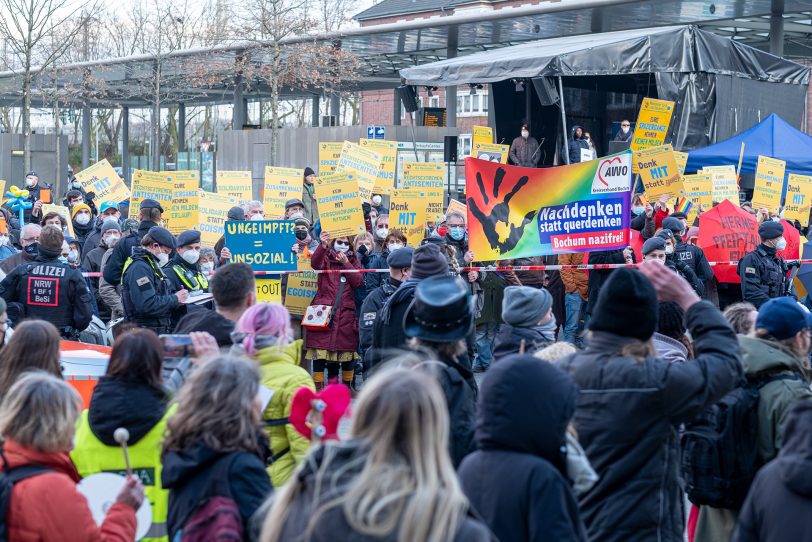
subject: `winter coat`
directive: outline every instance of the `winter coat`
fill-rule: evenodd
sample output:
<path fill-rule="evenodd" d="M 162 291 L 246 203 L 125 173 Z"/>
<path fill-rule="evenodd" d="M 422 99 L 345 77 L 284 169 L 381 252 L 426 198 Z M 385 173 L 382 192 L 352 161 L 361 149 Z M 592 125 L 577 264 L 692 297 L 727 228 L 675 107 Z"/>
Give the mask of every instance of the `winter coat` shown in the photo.
<path fill-rule="evenodd" d="M 537 140 L 531 136 L 526 139 L 522 137 L 516 137 L 511 144 L 509 152 L 509 157 L 512 163 L 517 166 L 532 168 L 537 167 L 541 154 Z"/>
<path fill-rule="evenodd" d="M 634 130 L 630 129 L 625 135 L 622 130 L 618 130 L 618 131 L 613 141 L 626 142 L 631 142 L 634 135 Z"/>
<path fill-rule="evenodd" d="M 135 539 L 136 525 L 135 510 L 127 504 L 114 503 L 107 512 L 103 523 L 100 528 L 94 520 L 86 499 L 76 488 L 80 478 L 67 452 L 44 453 L 25 447 L 10 439 L 3 444 L 4 462 L 11 468 L 34 464 L 54 470 L 21 481 L 13 486 L 8 513 L 8 540 L 18 542 L 95 542 L 100 541 L 131 542 Z"/>
<path fill-rule="evenodd" d="M 659 358 L 638 359 L 620 354 L 624 346 L 637 340 L 603 332 L 593 332 L 588 349 L 562 359 L 559 365 L 571 375 L 581 390 L 573 422 L 579 439 L 600 479 L 592 489 L 580 497 L 580 509 L 591 540 L 610 541 L 643 541 L 682 542 L 685 523 L 683 515 L 683 494 L 678 481 L 679 462 L 678 427 L 718 401 L 741 382 L 743 371 L 736 336 L 720 312 L 707 301 L 699 301 L 686 311 L 686 323 L 694 342 L 696 359 L 688 363 L 672 363 Z"/>
<path fill-rule="evenodd" d="M 256 511 L 271 493 L 272 489 L 265 466 L 265 461 L 256 454 L 242 451 L 234 452 L 224 452 L 216 451 L 201 443 L 197 443 L 184 450 L 166 452 L 163 457 L 162 486 L 169 490 L 168 528 L 170 541 L 175 539 L 177 532 L 181 530 L 200 504 L 210 497 L 217 496 L 225 496 L 221 488 L 226 481 L 233 499 L 237 505 L 246 531 L 249 526 L 249 521 Z M 225 480 L 219 479 L 215 474 L 220 466 L 219 460 L 228 461 L 228 469 L 225 475 Z"/>
<path fill-rule="evenodd" d="M 106 252 L 106 247 L 98 246 L 85 253 L 84 252 L 82 267 L 85 271 L 90 272 L 97 273 L 101 272 L 102 266 L 102 260 Z M 95 299 L 100 311 L 100 318 L 104 321 L 110 321 L 111 309 L 105 304 L 103 299 L 99 294 L 100 277 L 88 277 L 91 287 L 91 292 Z"/>
<path fill-rule="evenodd" d="M 287 420 L 290 414 L 293 395 L 301 388 L 305 387 L 315 391 L 315 386 L 312 378 L 307 371 L 299 366 L 301 359 L 302 340 L 298 340 L 284 346 L 270 346 L 261 349 L 252 357 L 260 364 L 261 384 L 274 392 L 272 397 L 263 414 L 274 460 L 268 470 L 274 488 L 280 488 L 289 478 L 298 464 L 306 457 L 310 442 L 289 423 L 269 425 L 274 420 Z"/>
<path fill-rule="evenodd" d="M 566 443 L 566 428 L 573 414 L 578 390 L 567 375 L 551 366 L 543 366 L 544 394 L 531 389 L 523 370 L 517 370 L 512 363 L 517 358 L 507 358 L 504 370 L 495 367 L 485 380 L 478 410 L 475 438 L 478 450 L 463 460 L 458 473 L 463 488 L 473 507 L 500 540 L 515 542 L 548 541 L 587 541 L 586 532 L 579 516 L 578 504 L 566 478 L 566 463 L 561 449 Z"/>
<path fill-rule="evenodd" d="M 656 332 L 652 338 L 658 357 L 671 363 L 687 361 L 688 355 L 688 349 L 684 344 L 677 340 Z"/>
<path fill-rule="evenodd" d="M 5 259 L 0 264 L 0 270 L 3 274 L 3 276 L 7 275 L 19 265 L 25 264 L 33 262 L 36 256 L 32 256 L 23 250 L 11 255 Z"/>
<path fill-rule="evenodd" d="M 586 300 L 588 292 L 588 277 L 586 271 L 582 270 L 568 269 L 562 269 L 559 273 L 565 289 L 565 293 L 572 293 L 576 291 L 581 295 L 582 299 Z M 585 253 L 558 254 L 558 263 L 561 265 L 584 265 Z"/>
<path fill-rule="evenodd" d="M 611 269 L 608 270 L 590 270 L 588 278 L 588 299 L 586 311 L 586 315 L 591 315 L 597 301 L 600 290 L 602 286 L 608 278 L 612 271 Z M 625 262 L 622 249 L 616 250 L 589 252 L 588 264 L 624 264 Z"/>
<path fill-rule="evenodd" d="M 125 316 L 120 294 L 120 286 L 113 285 L 106 281 L 103 276 L 99 278 L 99 289 L 98 296 L 102 303 L 111 310 L 111 321 Z M 111 248 L 106 250 L 101 261 L 100 266 L 103 271 L 114 250 L 115 249 Z"/>
<path fill-rule="evenodd" d="M 479 270 L 477 279 L 472 284 L 468 279 L 467 273 L 461 273 L 461 277 L 469 293 L 473 296 L 474 312 L 475 319 L 480 317 L 484 304 L 484 298 L 483 283 L 486 277 L 486 272 Z M 474 264 L 465 262 L 465 255 L 469 250 L 469 245 L 467 233 L 460 241 L 454 239 L 447 233 L 446 238 L 447 245 L 455 247 L 457 263 L 461 269 Z"/>
<path fill-rule="evenodd" d="M 79 245 L 80 249 L 80 256 L 84 254 L 83 249 L 88 238 L 94 230 L 93 220 L 85 226 L 79 224 L 75 221 L 73 221 L 73 227 L 76 241 Z"/>
<path fill-rule="evenodd" d="M 581 149 L 589 150 L 589 145 L 583 135 L 583 128 L 578 125 L 574 125 L 571 130 L 571 135 L 568 141 L 568 150 L 569 164 L 581 163 Z M 576 138 L 575 131 L 581 127 L 582 133 L 580 138 Z M 562 153 L 565 151 L 562 148 Z"/>
<path fill-rule="evenodd" d="M 388 298 L 398 289 L 402 282 L 395 279 L 389 276 L 385 282 L 379 287 L 371 291 L 364 301 L 359 311 L 359 350 L 363 359 L 367 351 L 371 348 L 373 341 L 373 332 L 376 319 Z M 365 362 L 365 365 L 368 369 L 369 365 Z"/>
<path fill-rule="evenodd" d="M 82 247 L 82 254 L 85 255 L 97 247 L 102 246 L 101 244 L 101 227 L 103 224 L 102 218 L 97 218 L 94 222 L 93 230 L 88 234 Z"/>
<path fill-rule="evenodd" d="M 103 270 L 105 280 L 109 283 L 117 286 L 121 284 L 124 265 L 126 261 L 133 253 L 133 249 L 139 247 L 141 239 L 148 233 L 149 229 L 160 224 L 148 220 L 140 221 L 137 231 L 129 234 L 121 238 L 112 250 L 113 252 Z"/>
<path fill-rule="evenodd" d="M 415 290 L 420 281 L 419 279 L 409 278 L 395 290 L 377 313 L 374 323 L 372 337 L 372 345 L 366 353 L 364 361 L 371 368 L 384 362 L 394 350 L 405 348 L 408 340 L 404 330 L 404 320 L 406 313 L 414 298 Z"/>
<path fill-rule="evenodd" d="M 464 457 L 473 452 L 475 448 L 474 439 L 476 405 L 478 386 L 470 369 L 455 361 L 438 354 L 433 357 L 438 360 L 430 365 L 443 391 L 449 409 L 450 429 L 449 449 L 452 461 L 455 467 L 459 466 Z"/>
<path fill-rule="evenodd" d="M 524 352 L 529 353 L 533 353 L 553 343 L 555 339 L 554 332 L 552 335 L 543 333 L 539 327 L 515 327 L 509 324 L 503 323 L 494 341 L 493 352 L 494 358 L 497 359 L 513 354 L 518 354 L 523 340 L 524 342 Z"/>
<path fill-rule="evenodd" d="M 307 330 L 305 346 L 309 349 L 322 349 L 332 352 L 356 352 L 358 345 L 358 323 L 356 317 L 355 303 L 353 291 L 363 284 L 363 276 L 358 273 L 325 273 L 318 275 L 317 291 L 311 305 L 326 305 L 335 307 L 329 328 L 324 330 Z M 360 265 L 353 251 L 347 252 L 348 262 L 345 266 L 336 261 L 336 252 L 331 248 L 326 249 L 320 244 L 311 257 L 311 265 L 314 270 L 359 269 Z M 342 278 L 346 281 L 340 300 L 336 299 L 338 295 Z"/>
<path fill-rule="evenodd" d="M 812 532 L 812 515 L 808 514 L 812 507 L 812 429 L 812 401 L 799 401 L 789 414 L 784 428 L 785 444 L 775 459 L 760 470 L 754 480 L 740 514 L 733 542 L 778 542 L 807 540 Z"/>
<path fill-rule="evenodd" d="M 115 430 L 121 426 L 129 430 L 129 444 L 136 444 L 155 427 L 166 414 L 168 406 L 168 398 L 164 392 L 142 384 L 131 383 L 117 377 L 102 376 L 93 391 L 88 412 L 88 423 L 93 434 L 106 446 L 119 446 L 114 437 Z"/>
<path fill-rule="evenodd" d="M 812 399 L 807 373 L 803 367 L 805 362 L 786 349 L 775 342 L 739 335 L 739 342 L 743 359 L 745 376 L 752 377 L 759 375 L 783 375 L 788 377 L 767 383 L 759 389 L 757 450 L 760 461 L 764 463 L 772 460 L 781 448 L 785 418 L 791 409 L 798 401 Z M 695 542 L 708 542 L 721 539 L 730 540 L 735 525 L 736 511 L 715 509 L 707 506 L 701 506 L 697 525 Z M 792 378 L 797 375 L 802 378 Z"/>
<path fill-rule="evenodd" d="M 303 182 L 302 201 L 304 205 L 304 215 L 314 227 L 319 218 L 319 214 L 315 194 L 315 188 L 313 184 L 308 184 L 307 182 Z"/>
<path fill-rule="evenodd" d="M 482 282 L 483 306 L 479 316 L 476 321 L 476 325 L 483 324 L 502 324 L 501 314 L 504 291 L 508 283 L 503 274 L 499 272 L 489 272 L 485 276 Z"/>
<path fill-rule="evenodd" d="M 11 246 L 7 245 L 0 245 L 0 262 L 1 262 L 18 252 L 16 249 Z"/>
<path fill-rule="evenodd" d="M 633 216 L 630 227 L 640 232 L 642 240 L 646 240 L 654 236 L 655 232 L 655 226 L 653 212 L 651 217 L 647 216 L 644 212 L 639 215 Z"/>
<path fill-rule="evenodd" d="M 364 269 L 389 269 L 387 259 L 390 253 L 387 247 L 380 251 L 382 252 L 373 253 L 368 256 L 368 262 L 362 265 Z M 386 277 L 386 273 L 368 273 L 364 275 L 364 286 L 367 292 L 370 292 L 382 285 L 385 281 Z"/>
<path fill-rule="evenodd" d="M 301 540 L 317 511 L 313 503 L 322 504 L 343 496 L 359 475 L 368 452 L 363 442 L 358 440 L 341 442 L 329 442 L 313 451 L 308 457 L 304 468 L 297 474 L 302 491 L 296 491 L 284 522 L 280 540 L 288 541 Z M 337 540 L 344 542 L 398 542 L 399 525 L 395 526 L 391 533 L 381 536 L 366 535 L 353 530 L 346 518 L 341 506 L 332 506 L 319 513 L 319 520 L 313 523 L 314 528 L 307 539 L 310 542 L 331 542 Z M 468 514 L 461 519 L 461 524 L 453 538 L 448 539 L 448 542 L 490 542 L 494 539 L 487 527 L 479 520 Z M 329 472 L 326 479 L 331 479 L 330 483 L 317 484 L 317 473 L 325 461 L 329 461 Z M 429 522 L 431 518 L 413 518 Z M 330 478 L 330 473 L 334 473 L 334 477 Z"/>

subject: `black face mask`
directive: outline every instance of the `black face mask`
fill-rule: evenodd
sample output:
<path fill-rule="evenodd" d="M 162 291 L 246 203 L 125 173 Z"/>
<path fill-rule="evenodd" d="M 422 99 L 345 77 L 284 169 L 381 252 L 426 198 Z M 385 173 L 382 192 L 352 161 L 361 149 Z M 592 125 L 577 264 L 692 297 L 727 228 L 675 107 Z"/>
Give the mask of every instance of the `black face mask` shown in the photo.
<path fill-rule="evenodd" d="M 369 249 L 365 246 L 367 245 L 360 245 L 357 250 L 357 253 L 361 255 L 361 256 L 365 256 L 367 254 L 368 250 Z"/>
<path fill-rule="evenodd" d="M 305 240 L 308 236 L 308 232 L 306 231 L 299 230 L 295 231 L 295 237 L 299 240 Z"/>
<path fill-rule="evenodd" d="M 31 256 L 35 257 L 38 255 L 39 251 L 39 244 L 35 242 L 24 247 L 24 251 Z"/>

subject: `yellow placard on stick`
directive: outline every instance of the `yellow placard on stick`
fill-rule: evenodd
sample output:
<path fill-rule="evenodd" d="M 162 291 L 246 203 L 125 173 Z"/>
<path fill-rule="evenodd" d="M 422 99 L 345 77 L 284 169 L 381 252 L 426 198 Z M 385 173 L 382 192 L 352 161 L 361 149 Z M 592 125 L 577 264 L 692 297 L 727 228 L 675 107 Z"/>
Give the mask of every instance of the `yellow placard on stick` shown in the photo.
<path fill-rule="evenodd" d="M 282 303 L 281 279 L 277 278 L 272 278 L 256 277 L 256 286 L 257 302 L 266 303 Z"/>
<path fill-rule="evenodd" d="M 752 206 L 754 210 L 766 209 L 776 214 L 780 208 L 781 200 L 783 193 L 786 163 L 785 161 L 764 156 L 759 156 L 758 158 L 752 202 Z"/>
<path fill-rule="evenodd" d="M 252 175 L 251 171 L 222 171 L 218 170 L 216 173 L 216 186 L 218 194 L 225 195 L 236 199 L 241 202 L 246 202 L 253 199 L 253 188 Z"/>
<path fill-rule="evenodd" d="M 471 156 L 475 158 L 486 160 L 493 162 L 499 162 L 503 164 L 507 163 L 510 147 L 509 145 L 503 145 L 488 143 L 477 143 L 472 145 L 472 149 Z"/>
<path fill-rule="evenodd" d="M 634 151 L 639 151 L 647 148 L 663 146 L 674 110 L 674 102 L 649 98 L 644 98 L 639 113 L 630 148 Z M 638 174 L 635 159 L 632 169 L 633 174 Z"/>
<path fill-rule="evenodd" d="M 808 176 L 796 174 L 790 174 L 788 177 L 786 197 L 784 212 L 784 218 L 790 222 L 797 221 L 804 227 L 809 226 L 809 221 L 810 207 L 812 203 L 812 176 Z"/>
<path fill-rule="evenodd" d="M 444 190 L 445 184 L 446 168 L 443 163 L 433 162 L 405 162 L 402 169 L 403 173 L 403 178 L 402 189 L 425 189 L 430 188 Z"/>
<path fill-rule="evenodd" d="M 76 174 L 76 178 L 81 184 L 85 192 L 92 192 L 96 194 L 95 200 L 99 205 L 104 202 L 109 201 L 117 202 L 117 204 L 130 199 L 130 191 L 106 159 L 104 159 Z"/>
<path fill-rule="evenodd" d="M 321 142 L 319 145 L 319 175 L 322 176 L 331 174 L 336 170 L 343 146 L 343 142 Z"/>
<path fill-rule="evenodd" d="M 224 233 L 224 224 L 227 219 L 228 211 L 238 203 L 237 199 L 229 196 L 205 191 L 199 191 L 199 224 L 198 228 L 201 233 L 201 244 L 206 246 L 213 247 Z"/>
<path fill-rule="evenodd" d="M 491 144 L 494 142 L 493 137 L 493 129 L 489 127 L 479 126 L 474 125 L 472 128 L 472 145 L 476 145 L 477 143 L 486 144 Z"/>
<path fill-rule="evenodd" d="M 52 212 L 55 212 L 61 216 L 66 219 L 67 223 L 68 231 L 71 236 L 75 238 L 75 235 L 71 217 L 70 216 L 70 212 L 68 208 L 64 206 L 52 204 L 42 204 L 42 217 Z"/>
<path fill-rule="evenodd" d="M 665 194 L 670 199 L 684 196 L 685 193 L 681 176 L 673 152 L 670 148 L 661 146 L 641 150 L 635 154 L 635 162 L 643 183 L 648 200 L 655 201 Z"/>
<path fill-rule="evenodd" d="M 180 171 L 176 172 L 168 172 L 168 179 L 172 184 L 173 192 L 172 203 L 168 228 L 175 236 L 187 230 L 198 229 L 200 224 L 199 215 L 199 180 L 197 172 L 189 172 Z"/>
<path fill-rule="evenodd" d="M 161 206 L 164 210 L 163 214 L 164 218 L 171 217 L 172 198 L 174 189 L 172 184 L 169 180 L 166 172 L 154 172 L 142 170 L 135 170 L 133 174 L 132 187 L 132 192 L 130 200 L 129 215 L 132 218 L 138 218 L 140 202 L 144 199 L 153 199 L 159 202 Z"/>
<path fill-rule="evenodd" d="M 291 199 L 302 199 L 304 169 L 287 168 L 271 166 L 266 166 L 265 171 L 263 198 L 263 206 L 265 213 L 265 219 L 283 219 L 285 212 L 285 203 Z"/>
<path fill-rule="evenodd" d="M 685 192 L 685 197 L 689 199 L 693 204 L 688 214 L 688 219 L 689 223 L 693 223 L 693 219 L 698 215 L 701 206 L 703 211 L 707 211 L 712 207 L 713 197 L 713 178 L 711 174 L 695 174 L 693 175 L 687 175 L 683 176 L 683 184 Z"/>
<path fill-rule="evenodd" d="M 316 294 L 318 282 L 318 275 L 312 272 L 309 255 L 299 254 L 297 261 L 297 269 L 304 272 L 288 275 L 287 285 L 284 294 L 284 304 L 291 315 L 297 315 L 302 316 Z"/>
<path fill-rule="evenodd" d="M 426 210 L 425 201 L 426 191 L 420 190 L 394 190 L 391 194 L 389 213 L 389 231 L 397 229 L 405 235 L 409 245 L 415 247 L 419 246 L 424 237 L 425 232 Z"/>
<path fill-rule="evenodd" d="M 354 236 L 365 231 L 364 219 L 359 200 L 359 191 L 356 173 L 344 172 L 337 172 L 330 176 L 317 178 L 314 183 L 322 230 L 330 233 L 333 238 L 348 236 Z"/>
<path fill-rule="evenodd" d="M 397 143 L 392 141 L 365 139 L 360 139 L 360 146 L 371 150 L 375 152 L 379 155 L 381 160 L 378 172 L 378 176 L 374 187 L 373 192 L 377 194 L 388 194 L 391 190 L 395 188 L 395 175 L 397 163 Z"/>
<path fill-rule="evenodd" d="M 425 193 L 424 194 L 423 198 L 425 202 L 426 212 L 426 222 L 438 223 L 442 220 L 443 212 L 443 208 L 444 192 L 436 189 L 425 189 L 420 191 Z"/>
<path fill-rule="evenodd" d="M 680 175 L 685 175 L 685 170 L 689 156 L 689 154 L 684 152 L 674 151 L 673 152 L 679 171 Z"/>
<path fill-rule="evenodd" d="M 739 196 L 739 190 L 735 167 L 731 165 L 725 166 L 711 166 L 703 168 L 699 173 L 708 173 L 712 175 L 713 179 L 713 202 L 720 203 L 725 200 L 729 200 L 736 205 L 740 205 Z"/>
<path fill-rule="evenodd" d="M 343 145 L 336 172 L 349 172 L 354 173 L 354 178 L 357 182 L 358 186 L 358 190 L 361 201 L 366 202 L 370 201 L 377 179 L 381 161 L 381 156 L 376 152 L 370 149 L 362 147 L 346 140 Z"/>

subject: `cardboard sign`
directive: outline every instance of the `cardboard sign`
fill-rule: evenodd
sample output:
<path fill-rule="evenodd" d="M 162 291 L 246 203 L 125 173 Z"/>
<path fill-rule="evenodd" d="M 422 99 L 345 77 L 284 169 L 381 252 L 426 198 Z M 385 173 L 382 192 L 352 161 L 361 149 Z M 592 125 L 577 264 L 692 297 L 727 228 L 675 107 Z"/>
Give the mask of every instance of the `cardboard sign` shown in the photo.
<path fill-rule="evenodd" d="M 299 253 L 298 262 L 298 270 L 305 272 L 288 275 L 287 285 L 284 294 L 284 304 L 291 315 L 303 316 L 307 308 L 316 294 L 318 282 L 318 275 L 312 271 L 309 257 Z"/>
<path fill-rule="evenodd" d="M 663 146 L 674 110 L 674 102 L 649 98 L 644 98 L 641 107 L 635 127 L 634 133 L 630 148 L 634 151 L 639 151 L 647 148 Z M 632 173 L 637 174 L 636 159 L 632 167 Z"/>
<path fill-rule="evenodd" d="M 361 147 L 368 148 L 377 153 L 381 159 L 376 182 L 373 189 L 373 193 L 380 194 L 387 194 L 395 188 L 395 176 L 397 161 L 397 142 L 381 140 L 365 139 L 361 139 L 360 142 Z"/>
<path fill-rule="evenodd" d="M 478 143 L 472 145 L 471 157 L 492 162 L 498 162 L 503 164 L 507 163 L 510 147 L 509 145 L 503 145 L 488 143 Z"/>
<path fill-rule="evenodd" d="M 201 234 L 201 244 L 209 247 L 213 247 L 224 233 L 224 225 L 227 219 L 228 211 L 238 203 L 237 199 L 228 196 L 200 190 L 199 195 L 199 223 L 198 228 Z"/>
<path fill-rule="evenodd" d="M 96 195 L 95 201 L 101 203 L 108 201 L 115 201 L 117 204 L 130 199 L 131 193 L 125 184 L 106 159 L 104 159 L 89 167 L 84 169 L 75 175 L 85 192 L 94 192 Z M 135 211 L 137 215 L 138 210 L 136 207 Z"/>
<path fill-rule="evenodd" d="M 140 170 L 135 170 L 133 174 L 132 185 L 132 193 L 130 198 L 129 215 L 130 218 L 138 218 L 139 212 L 139 207 L 142 200 L 147 199 L 153 199 L 159 202 L 164 210 L 163 217 L 171 217 L 172 200 L 174 189 L 168 178 L 166 172 L 155 172 Z"/>
<path fill-rule="evenodd" d="M 251 171 L 222 171 L 218 170 L 216 173 L 216 183 L 217 193 L 237 199 L 241 203 L 247 202 L 253 199 L 253 184 Z"/>
<path fill-rule="evenodd" d="M 580 149 L 580 161 L 583 162 L 587 162 L 592 160 L 596 158 L 596 157 L 591 149 Z"/>
<path fill-rule="evenodd" d="M 763 156 L 759 156 L 758 158 L 752 202 L 752 206 L 754 210 L 766 209 L 776 214 L 780 208 L 781 200 L 783 194 L 786 162 L 782 160 L 775 159 Z"/>
<path fill-rule="evenodd" d="M 389 225 L 390 231 L 396 229 L 405 235 L 409 245 L 415 247 L 419 246 L 425 235 L 426 210 L 425 201 L 425 191 L 419 190 L 393 190 L 391 196 L 389 211 Z"/>
<path fill-rule="evenodd" d="M 712 206 L 713 198 L 713 176 L 710 174 L 696 174 L 692 175 L 687 175 L 683 177 L 683 183 L 686 197 L 690 200 L 697 209 L 701 205 L 705 210 L 709 210 Z"/>
<path fill-rule="evenodd" d="M 474 125 L 472 128 L 472 145 L 481 144 L 491 144 L 494 142 L 493 137 L 493 129 L 489 127 L 479 126 Z"/>
<path fill-rule="evenodd" d="M 451 199 L 447 207 L 446 206 L 445 217 L 452 212 L 457 212 L 467 217 L 467 205 L 455 199 Z"/>
<path fill-rule="evenodd" d="M 281 304 L 282 300 L 281 283 L 281 278 L 272 278 L 256 277 L 256 285 L 257 303 L 277 303 Z"/>
<path fill-rule="evenodd" d="M 788 179 L 784 212 L 785 219 L 792 222 L 797 220 L 803 227 L 807 227 L 809 223 L 810 206 L 812 205 L 812 176 L 808 176 L 796 174 L 790 174 Z"/>
<path fill-rule="evenodd" d="M 359 200 L 358 180 L 355 174 L 346 172 L 338 172 L 326 177 L 318 177 L 314 183 L 322 231 L 328 231 L 333 238 L 348 236 L 353 236 L 366 231 L 363 214 Z"/>
<path fill-rule="evenodd" d="M 405 162 L 402 169 L 403 173 L 402 189 L 425 189 L 429 188 L 443 190 L 445 189 L 445 182 L 446 168 L 443 163 L 433 162 Z"/>
<path fill-rule="evenodd" d="M 266 166 L 265 173 L 263 196 L 263 205 L 266 219 L 283 219 L 285 214 L 285 203 L 292 198 L 302 199 L 304 170 L 300 169 Z"/>
<path fill-rule="evenodd" d="M 378 176 L 382 156 L 368 148 L 362 147 L 351 142 L 345 140 L 337 166 L 336 172 L 347 172 L 354 173 L 354 177 L 358 185 L 358 193 L 361 201 L 366 202 L 370 201 Z"/>
<path fill-rule="evenodd" d="M 683 196 L 685 192 L 681 176 L 672 149 L 660 146 L 642 150 L 635 154 L 635 162 L 643 183 L 646 194 L 649 200 L 657 200 L 665 194 L 670 199 Z"/>
<path fill-rule="evenodd" d="M 420 191 L 424 194 L 423 199 L 426 210 L 425 218 L 426 222 L 436 224 L 443 220 L 443 206 L 444 194 L 441 190 L 427 189 Z"/>
<path fill-rule="evenodd" d="M 674 157 L 675 158 L 680 175 L 685 175 L 685 170 L 689 156 L 689 154 L 684 152 L 673 151 Z"/>
<path fill-rule="evenodd" d="M 319 145 L 319 175 L 323 176 L 331 174 L 336 170 L 343 146 L 343 142 L 321 142 Z"/>
<path fill-rule="evenodd" d="M 168 174 L 167 180 L 172 183 L 173 193 L 168 229 L 174 236 L 188 230 L 198 229 L 200 224 L 199 213 L 199 180 L 197 172 L 178 172 Z"/>
<path fill-rule="evenodd" d="M 712 175 L 713 179 L 713 201 L 719 203 L 725 200 L 731 201 L 735 205 L 739 205 L 738 184 L 735 167 L 731 165 L 726 166 L 712 166 L 703 168 L 699 173 L 708 173 Z"/>
<path fill-rule="evenodd" d="M 261 221 L 226 221 L 225 226 L 225 242 L 232 254 L 231 263 L 245 263 L 251 265 L 254 271 L 281 271 L 296 270 L 296 257 L 291 248 L 295 243 L 294 222 L 290 220 L 265 220 Z"/>

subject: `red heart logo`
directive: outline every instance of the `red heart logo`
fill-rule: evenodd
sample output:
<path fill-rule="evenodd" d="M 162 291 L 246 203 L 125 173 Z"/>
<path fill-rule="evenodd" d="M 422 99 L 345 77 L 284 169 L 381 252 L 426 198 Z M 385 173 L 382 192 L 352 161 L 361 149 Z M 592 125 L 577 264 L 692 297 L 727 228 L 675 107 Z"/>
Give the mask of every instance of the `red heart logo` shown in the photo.
<path fill-rule="evenodd" d="M 337 430 L 339 422 L 348 411 L 351 401 L 351 394 L 349 388 L 342 384 L 331 384 L 324 388 L 321 393 L 317 394 L 309 388 L 305 387 L 299 388 L 292 399 L 291 410 L 289 417 L 289 421 L 298 432 L 308 439 L 312 438 L 313 427 L 307 418 L 314 407 L 314 401 L 319 400 L 323 402 L 325 406 L 322 412 L 322 425 L 325 429 L 325 433 L 320 440 L 338 439 Z"/>
<path fill-rule="evenodd" d="M 601 163 L 598 170 L 598 177 L 600 181 L 607 187 L 609 186 L 608 182 L 602 177 L 602 170 L 604 166 L 608 166 L 615 162 L 622 163 L 621 157 L 616 157 L 609 160 L 606 160 Z"/>

